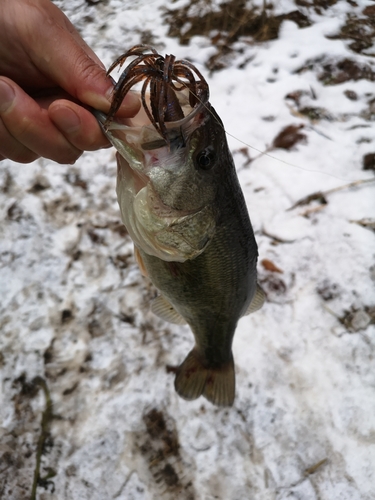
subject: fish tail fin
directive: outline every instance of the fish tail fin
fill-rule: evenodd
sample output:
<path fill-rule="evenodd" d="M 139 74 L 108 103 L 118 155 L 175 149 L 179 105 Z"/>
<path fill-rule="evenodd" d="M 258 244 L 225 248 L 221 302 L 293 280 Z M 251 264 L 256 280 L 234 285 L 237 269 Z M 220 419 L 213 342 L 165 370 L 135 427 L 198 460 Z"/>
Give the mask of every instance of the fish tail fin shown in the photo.
<path fill-rule="evenodd" d="M 188 355 L 178 369 L 175 381 L 175 388 L 177 393 L 183 398 L 187 400 L 193 400 L 202 395 L 212 403 L 218 406 L 230 406 L 233 404 L 235 392 L 235 377 L 233 357 L 227 362 L 218 367 L 207 367 L 203 361 L 204 361 L 195 347 Z"/>

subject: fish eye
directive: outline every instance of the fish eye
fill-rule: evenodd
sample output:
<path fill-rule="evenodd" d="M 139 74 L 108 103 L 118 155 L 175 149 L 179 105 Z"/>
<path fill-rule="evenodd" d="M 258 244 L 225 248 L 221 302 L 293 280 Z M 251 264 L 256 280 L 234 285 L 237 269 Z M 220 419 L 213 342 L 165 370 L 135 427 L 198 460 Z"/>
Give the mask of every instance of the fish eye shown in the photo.
<path fill-rule="evenodd" d="M 208 170 L 213 167 L 215 156 L 212 150 L 206 149 L 202 151 L 197 155 L 196 160 L 198 167 L 203 170 Z"/>

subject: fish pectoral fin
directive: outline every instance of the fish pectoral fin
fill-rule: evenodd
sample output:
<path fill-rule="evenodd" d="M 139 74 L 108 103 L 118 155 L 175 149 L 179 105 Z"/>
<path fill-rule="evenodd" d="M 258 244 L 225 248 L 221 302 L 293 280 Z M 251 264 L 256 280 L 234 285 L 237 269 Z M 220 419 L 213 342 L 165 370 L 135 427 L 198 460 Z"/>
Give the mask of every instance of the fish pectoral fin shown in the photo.
<path fill-rule="evenodd" d="M 265 301 L 265 294 L 259 284 L 257 284 L 256 289 L 256 291 L 252 300 L 250 304 L 244 314 L 243 313 L 244 316 L 252 313 L 260 309 L 263 305 Z"/>
<path fill-rule="evenodd" d="M 202 357 L 195 347 L 183 362 L 178 369 L 175 381 L 175 388 L 177 393 L 183 398 L 187 400 L 193 400 L 202 395 L 209 401 L 217 406 L 232 406 L 235 394 L 235 377 L 233 357 L 232 356 L 228 362 L 224 363 L 218 367 L 207 367 L 203 362 Z"/>
<path fill-rule="evenodd" d="M 142 257 L 138 248 L 134 244 L 134 253 L 135 259 L 139 267 L 141 273 L 144 277 L 148 277 L 148 273 L 146 268 Z"/>
<path fill-rule="evenodd" d="M 162 319 L 168 322 L 181 325 L 186 324 L 186 320 L 175 310 L 175 308 L 161 295 L 154 299 L 151 305 L 151 311 L 156 315 Z"/>

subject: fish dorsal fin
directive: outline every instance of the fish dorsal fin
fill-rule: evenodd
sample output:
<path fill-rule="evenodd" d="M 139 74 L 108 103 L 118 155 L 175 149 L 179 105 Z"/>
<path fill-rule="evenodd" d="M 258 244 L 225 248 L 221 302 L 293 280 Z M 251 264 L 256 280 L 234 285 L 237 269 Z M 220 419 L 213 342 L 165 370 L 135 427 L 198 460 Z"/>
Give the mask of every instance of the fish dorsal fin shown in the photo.
<path fill-rule="evenodd" d="M 174 309 L 174 307 L 161 295 L 154 299 L 151 305 L 151 309 L 154 314 L 166 321 L 172 323 L 181 325 L 186 324 L 186 320 Z"/>
<path fill-rule="evenodd" d="M 252 300 L 245 313 L 244 312 L 244 316 L 252 313 L 260 309 L 263 305 L 265 301 L 265 296 L 264 292 L 261 287 L 257 283 L 256 291 Z"/>

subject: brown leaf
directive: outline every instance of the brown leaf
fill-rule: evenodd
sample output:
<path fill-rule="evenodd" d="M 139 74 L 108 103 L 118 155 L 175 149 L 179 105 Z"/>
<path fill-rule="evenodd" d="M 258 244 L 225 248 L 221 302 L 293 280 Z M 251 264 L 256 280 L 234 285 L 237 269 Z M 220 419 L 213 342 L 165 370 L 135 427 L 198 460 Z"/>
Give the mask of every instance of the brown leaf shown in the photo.
<path fill-rule="evenodd" d="M 271 261 L 268 259 L 263 259 L 261 262 L 261 263 L 265 269 L 272 272 L 283 273 L 283 271 L 279 268 Z"/>
<path fill-rule="evenodd" d="M 299 132 L 300 129 L 304 127 L 302 123 L 301 125 L 291 125 L 286 127 L 277 135 L 273 141 L 273 148 L 291 149 L 294 145 L 301 141 L 306 141 L 306 135 Z"/>
<path fill-rule="evenodd" d="M 374 170 L 375 172 L 375 153 L 369 153 L 363 156 L 363 170 Z"/>

